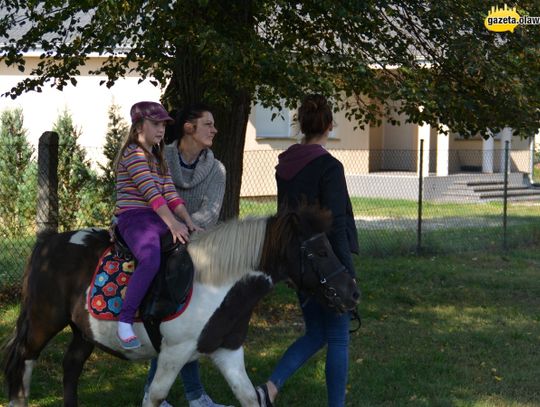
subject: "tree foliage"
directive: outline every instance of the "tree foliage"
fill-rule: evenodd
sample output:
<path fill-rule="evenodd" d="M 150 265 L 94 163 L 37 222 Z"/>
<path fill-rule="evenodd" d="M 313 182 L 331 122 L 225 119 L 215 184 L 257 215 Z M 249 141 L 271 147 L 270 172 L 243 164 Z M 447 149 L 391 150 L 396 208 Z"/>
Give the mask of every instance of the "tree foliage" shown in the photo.
<path fill-rule="evenodd" d="M 95 182 L 88 183 L 86 188 L 82 192 L 82 200 L 81 209 L 79 213 L 80 223 L 85 225 L 109 227 L 114 212 L 116 200 L 115 186 L 116 174 L 115 161 L 123 140 L 127 135 L 129 131 L 129 126 L 119 112 L 119 106 L 113 103 L 110 107 L 108 113 L 108 126 L 103 149 L 103 154 L 105 158 L 105 162 L 97 164 L 102 172 L 95 175 Z"/>
<path fill-rule="evenodd" d="M 59 225 L 60 230 L 71 230 L 81 226 L 78 222 L 78 214 L 82 208 L 85 187 L 86 189 L 89 184 L 96 185 L 95 174 L 91 169 L 84 150 L 77 142 L 81 134 L 80 130 L 75 127 L 71 114 L 65 109 L 58 117 L 53 125 L 53 130 L 59 135 L 58 174 Z"/>
<path fill-rule="evenodd" d="M 31 159 L 34 151 L 27 139 L 23 123 L 24 119 L 21 109 L 5 110 L 1 115 L 0 145 L 0 219 L 2 226 L 0 233 L 12 236 L 19 236 L 25 233 L 27 228 L 35 221 L 35 206 L 37 186 L 36 163 Z"/>
<path fill-rule="evenodd" d="M 163 101 L 171 107 L 203 100 L 213 106 L 220 133 L 215 145 L 216 153 L 228 169 L 225 211 L 227 216 L 238 210 L 239 179 L 242 171 L 241 153 L 251 104 L 257 100 L 268 106 L 279 106 L 282 100 L 291 108 L 307 92 L 322 92 L 334 99 L 336 108 L 344 108 L 361 124 L 378 124 L 393 112 L 405 113 L 411 122 L 445 123 L 451 130 L 467 135 L 482 133 L 508 126 L 523 135 L 531 135 L 538 129 L 540 120 L 540 75 L 539 26 L 519 26 L 514 32 L 494 33 L 485 29 L 483 22 L 492 4 L 481 0 L 402 1 L 308 0 L 299 2 L 256 0 L 223 1 L 219 0 L 189 0 L 47 1 L 33 2 L 11 0 L 5 3 L 6 12 L 0 21 L 0 35 L 10 39 L 2 48 L 4 62 L 32 75 L 7 92 L 14 97 L 29 89 L 39 90 L 47 84 L 60 88 L 74 83 L 90 53 L 109 55 L 103 65 L 92 73 L 106 76 L 104 84 L 111 87 L 116 79 L 133 70 L 167 88 Z M 540 3 L 532 0 L 525 0 L 519 4 L 520 15 L 540 16 Z M 37 67 L 26 68 L 23 52 L 37 48 L 44 51 Z"/>
<path fill-rule="evenodd" d="M 100 177 L 103 199 L 110 203 L 113 208 L 115 201 L 115 189 L 116 169 L 114 165 L 123 140 L 126 138 L 129 132 L 129 126 L 119 112 L 120 107 L 113 103 L 110 107 L 108 113 L 108 127 L 103 148 L 103 153 L 106 159 L 105 164 L 98 164 L 102 172 Z"/>

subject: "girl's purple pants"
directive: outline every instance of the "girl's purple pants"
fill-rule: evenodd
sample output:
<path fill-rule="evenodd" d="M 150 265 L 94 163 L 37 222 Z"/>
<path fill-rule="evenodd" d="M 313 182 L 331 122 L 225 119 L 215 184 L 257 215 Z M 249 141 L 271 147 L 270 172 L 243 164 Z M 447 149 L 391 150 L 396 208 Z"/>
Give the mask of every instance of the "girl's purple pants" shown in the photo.
<path fill-rule="evenodd" d="M 167 233 L 169 229 L 156 212 L 151 209 L 136 209 L 129 210 L 118 215 L 118 228 L 123 239 L 124 239 L 137 261 L 137 265 L 130 279 L 128 286 L 119 316 L 119 320 L 130 324 L 134 322 L 136 313 L 153 279 L 159 270 L 160 266 L 160 238 Z"/>

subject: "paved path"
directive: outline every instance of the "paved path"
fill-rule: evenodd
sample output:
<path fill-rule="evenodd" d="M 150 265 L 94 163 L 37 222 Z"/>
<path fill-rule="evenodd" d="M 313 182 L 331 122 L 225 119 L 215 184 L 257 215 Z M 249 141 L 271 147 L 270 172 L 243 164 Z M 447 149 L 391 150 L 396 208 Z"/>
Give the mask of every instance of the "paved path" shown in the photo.
<path fill-rule="evenodd" d="M 503 227 L 503 217 L 482 217 L 476 216 L 474 217 L 444 217 L 423 219 L 422 226 L 422 230 L 427 230 L 448 229 L 474 227 L 482 228 Z M 412 230 L 416 231 L 418 226 L 417 219 L 405 218 L 373 217 L 356 217 L 355 220 L 357 228 L 365 230 Z M 512 225 L 527 224 L 528 218 L 517 218 L 513 217 L 508 219 L 508 226 Z"/>

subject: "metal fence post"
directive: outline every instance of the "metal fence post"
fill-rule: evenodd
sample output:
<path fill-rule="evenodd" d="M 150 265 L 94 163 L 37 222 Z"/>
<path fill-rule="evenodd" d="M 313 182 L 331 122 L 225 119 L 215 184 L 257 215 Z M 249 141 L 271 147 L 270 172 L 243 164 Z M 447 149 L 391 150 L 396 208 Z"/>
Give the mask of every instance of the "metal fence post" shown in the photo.
<path fill-rule="evenodd" d="M 44 132 L 39 140 L 38 151 L 38 182 L 36 220 L 37 232 L 38 234 L 47 230 L 54 231 L 58 231 L 58 176 L 57 172 L 58 166 L 58 152 L 59 142 L 58 134 L 54 132 Z"/>
<path fill-rule="evenodd" d="M 503 204 L 503 249 L 507 251 L 507 211 L 508 189 L 508 176 L 509 154 L 509 140 L 505 141 L 504 164 L 504 181 Z"/>
<path fill-rule="evenodd" d="M 419 254 L 421 250 L 422 225 L 422 211 L 423 189 L 423 157 L 424 143 L 424 139 L 421 139 L 420 142 L 419 165 L 419 175 L 418 198 L 418 206 L 417 229 L 417 240 L 416 253 Z"/>

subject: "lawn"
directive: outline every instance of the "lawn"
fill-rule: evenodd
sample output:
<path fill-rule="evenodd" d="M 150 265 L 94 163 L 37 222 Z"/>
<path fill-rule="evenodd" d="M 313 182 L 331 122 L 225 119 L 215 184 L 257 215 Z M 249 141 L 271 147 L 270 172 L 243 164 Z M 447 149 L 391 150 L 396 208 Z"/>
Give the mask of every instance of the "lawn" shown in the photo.
<path fill-rule="evenodd" d="M 411 200 L 399 199 L 367 198 L 351 197 L 353 212 L 357 218 L 416 219 L 418 215 L 418 202 Z M 422 215 L 424 219 L 443 218 L 457 218 L 494 217 L 502 217 L 503 211 L 503 201 L 449 203 L 429 201 L 424 201 Z M 264 216 L 274 214 L 276 210 L 275 196 L 254 199 L 244 198 L 240 200 L 240 217 L 251 216 Z M 518 217 L 529 216 L 540 216 L 540 205 L 517 201 L 509 201 L 508 206 L 509 215 Z"/>
<path fill-rule="evenodd" d="M 540 405 L 540 260 L 540 246 L 500 254 L 498 250 L 462 253 L 440 256 L 365 257 L 356 260 L 363 293 L 362 312 L 363 328 L 352 336 L 350 348 L 350 374 L 347 405 L 351 407 L 368 406 L 529 407 Z M 255 384 L 265 380 L 284 349 L 303 329 L 292 290 L 280 285 L 258 308 L 253 319 L 245 348 L 247 371 Z M 139 406 L 147 366 L 143 363 L 128 363 L 98 351 L 92 356 L 85 369 L 80 386 L 81 406 Z M 31 398 L 31 406 L 61 406 L 61 358 L 68 336 L 66 331 L 54 340 L 44 351 L 34 371 Z M 325 407 L 324 354 L 320 353 L 286 384 L 278 400 L 277 406 Z M 203 360 L 201 369 L 205 386 L 215 400 L 238 405 L 225 382 L 207 360 Z M 14 325 L 18 305 L 4 303 L 0 311 L 0 336 L 6 337 Z M 186 406 L 180 385 L 175 384 L 169 399 L 176 406 Z M 0 399 L 0 405 L 7 405 L 4 394 Z"/>
<path fill-rule="evenodd" d="M 424 202 L 421 230 L 420 249 L 421 253 L 448 253 L 467 250 L 498 250 L 506 244 L 507 248 L 524 246 L 540 240 L 540 205 L 529 202 L 509 202 L 508 211 L 506 237 L 503 230 L 502 202 L 468 203 L 444 203 Z M 418 246 L 418 206 L 414 201 L 367 198 L 352 198 L 355 215 L 356 213 L 361 255 L 375 257 L 416 253 Z M 24 266 L 35 240 L 34 236 L 13 238 L 0 238 L 0 290 L 7 286 L 19 284 Z M 240 217 L 255 216 L 268 216 L 275 213 L 275 198 L 268 197 L 257 199 L 241 199 L 240 204 Z"/>

